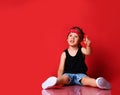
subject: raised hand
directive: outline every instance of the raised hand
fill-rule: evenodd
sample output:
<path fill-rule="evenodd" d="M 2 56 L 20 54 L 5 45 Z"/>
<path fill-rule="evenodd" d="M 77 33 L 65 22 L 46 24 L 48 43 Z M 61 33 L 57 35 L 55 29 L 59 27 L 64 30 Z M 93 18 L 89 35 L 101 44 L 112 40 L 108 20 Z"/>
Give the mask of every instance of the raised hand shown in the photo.
<path fill-rule="evenodd" d="M 91 41 L 88 37 L 87 34 L 86 36 L 83 40 L 84 44 L 85 42 L 86 47 L 89 47 L 91 45 Z"/>

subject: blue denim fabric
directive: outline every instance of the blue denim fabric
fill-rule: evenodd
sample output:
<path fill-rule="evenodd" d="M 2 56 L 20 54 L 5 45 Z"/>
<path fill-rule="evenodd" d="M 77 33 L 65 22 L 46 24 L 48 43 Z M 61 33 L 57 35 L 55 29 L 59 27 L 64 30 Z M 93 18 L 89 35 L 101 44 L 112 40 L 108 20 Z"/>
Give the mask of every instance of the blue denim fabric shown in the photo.
<path fill-rule="evenodd" d="M 68 73 L 64 73 L 64 75 L 68 76 L 70 80 L 69 84 L 66 85 L 82 85 L 82 83 L 80 81 L 82 78 L 87 76 L 87 75 L 82 73 L 74 74 Z"/>

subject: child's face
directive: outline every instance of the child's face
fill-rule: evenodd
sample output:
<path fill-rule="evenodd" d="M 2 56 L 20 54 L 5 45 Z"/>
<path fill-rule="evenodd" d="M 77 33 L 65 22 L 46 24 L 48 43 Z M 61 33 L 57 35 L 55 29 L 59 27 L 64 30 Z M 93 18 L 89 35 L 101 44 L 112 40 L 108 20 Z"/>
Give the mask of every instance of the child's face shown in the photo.
<path fill-rule="evenodd" d="M 78 46 L 80 42 L 80 38 L 78 34 L 74 33 L 70 32 L 72 33 L 69 33 L 68 38 L 67 40 L 69 45 L 72 46 Z"/>

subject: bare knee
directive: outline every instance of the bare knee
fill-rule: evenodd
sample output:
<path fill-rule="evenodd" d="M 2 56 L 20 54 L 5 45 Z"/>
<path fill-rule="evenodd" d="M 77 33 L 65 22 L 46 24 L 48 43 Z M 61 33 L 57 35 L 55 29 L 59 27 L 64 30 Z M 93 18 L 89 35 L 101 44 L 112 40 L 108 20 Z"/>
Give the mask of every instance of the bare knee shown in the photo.
<path fill-rule="evenodd" d="M 82 78 L 81 83 L 84 85 L 96 87 L 96 85 L 97 87 L 96 82 L 94 78 L 87 77 L 83 77 L 85 78 Z"/>
<path fill-rule="evenodd" d="M 58 78 L 58 84 L 68 84 L 70 80 L 68 76 L 64 75 Z"/>
<path fill-rule="evenodd" d="M 81 79 L 81 82 L 84 86 L 86 83 L 86 77 L 85 77 Z"/>

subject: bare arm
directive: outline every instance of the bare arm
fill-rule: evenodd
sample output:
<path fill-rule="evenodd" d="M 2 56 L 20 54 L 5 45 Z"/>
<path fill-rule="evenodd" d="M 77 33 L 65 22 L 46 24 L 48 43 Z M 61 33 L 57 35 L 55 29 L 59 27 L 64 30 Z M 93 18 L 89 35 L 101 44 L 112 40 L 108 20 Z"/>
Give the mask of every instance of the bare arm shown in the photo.
<path fill-rule="evenodd" d="M 91 45 L 91 41 L 90 38 L 89 40 L 87 36 L 86 39 L 84 41 L 85 45 L 86 43 L 86 48 L 82 47 L 81 49 L 82 53 L 86 55 L 90 55 L 92 51 Z"/>
<path fill-rule="evenodd" d="M 64 65 L 66 57 L 65 53 L 64 51 L 61 55 L 59 68 L 58 71 L 58 77 L 62 76 L 64 69 Z"/>

